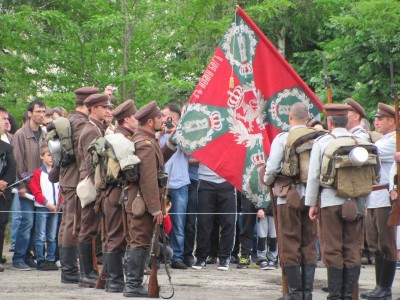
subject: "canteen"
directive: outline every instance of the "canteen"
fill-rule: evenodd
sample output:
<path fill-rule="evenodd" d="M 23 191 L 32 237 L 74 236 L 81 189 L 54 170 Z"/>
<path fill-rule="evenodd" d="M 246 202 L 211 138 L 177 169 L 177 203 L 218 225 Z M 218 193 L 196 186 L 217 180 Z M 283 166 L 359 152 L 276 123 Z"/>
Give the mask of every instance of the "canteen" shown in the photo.
<path fill-rule="evenodd" d="M 368 152 L 365 148 L 361 147 L 356 147 L 352 149 L 349 154 L 349 158 L 352 164 L 356 166 L 361 166 L 367 161 L 369 156 Z"/>

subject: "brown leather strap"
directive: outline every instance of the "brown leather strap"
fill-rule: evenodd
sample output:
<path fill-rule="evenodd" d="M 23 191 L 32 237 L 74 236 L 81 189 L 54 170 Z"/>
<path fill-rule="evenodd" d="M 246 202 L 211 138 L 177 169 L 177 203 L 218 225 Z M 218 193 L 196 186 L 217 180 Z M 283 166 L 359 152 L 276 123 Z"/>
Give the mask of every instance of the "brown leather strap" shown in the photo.
<path fill-rule="evenodd" d="M 385 190 L 385 189 L 387 190 L 389 189 L 389 185 L 387 184 L 383 185 L 374 186 L 372 187 L 372 191 Z"/>

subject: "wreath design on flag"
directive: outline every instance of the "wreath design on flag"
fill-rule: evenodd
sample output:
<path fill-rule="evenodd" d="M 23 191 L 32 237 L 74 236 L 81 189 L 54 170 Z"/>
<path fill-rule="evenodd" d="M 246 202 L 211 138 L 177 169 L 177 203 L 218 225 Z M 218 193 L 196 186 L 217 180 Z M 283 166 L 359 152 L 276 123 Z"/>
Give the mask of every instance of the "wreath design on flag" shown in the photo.
<path fill-rule="evenodd" d="M 212 136 L 215 131 L 213 126 L 210 126 L 210 118 L 214 112 L 208 111 L 207 106 L 199 103 L 189 103 L 187 107 L 186 113 L 192 111 L 196 111 L 202 113 L 207 117 L 201 119 L 187 120 L 182 127 L 182 123 L 179 123 L 176 133 L 175 137 L 177 142 L 185 148 L 189 149 L 194 150 L 198 148 L 203 147 L 212 140 Z M 204 129 L 205 128 L 209 128 L 206 134 L 198 140 L 190 140 L 185 138 L 183 133 Z M 222 123 L 223 119 L 220 120 Z"/>
<path fill-rule="evenodd" d="M 269 110 L 268 110 L 272 118 L 276 123 L 278 128 L 279 128 L 283 131 L 287 131 L 290 129 L 290 125 L 284 122 L 280 117 L 280 115 L 289 115 L 290 105 L 284 105 L 280 106 L 281 102 L 289 97 L 293 97 L 298 99 L 308 107 L 309 111 L 314 107 L 310 100 L 302 90 L 297 88 L 293 88 L 291 89 L 286 89 L 278 93 L 276 100 L 271 100 L 271 105 Z"/>
<path fill-rule="evenodd" d="M 224 41 L 222 42 L 221 47 L 226 53 L 225 55 L 228 60 L 232 66 L 236 65 L 239 69 L 239 73 L 243 76 L 246 76 L 253 73 L 252 59 L 247 56 L 246 50 L 250 45 L 250 54 L 252 58 L 255 54 L 255 50 L 258 42 L 255 35 L 254 31 L 246 24 L 241 20 L 238 26 L 234 21 L 231 25 L 224 36 Z M 236 54 L 234 50 L 236 45 L 234 44 L 236 40 L 238 48 L 239 55 Z M 234 57 L 240 58 L 240 61 Z"/>

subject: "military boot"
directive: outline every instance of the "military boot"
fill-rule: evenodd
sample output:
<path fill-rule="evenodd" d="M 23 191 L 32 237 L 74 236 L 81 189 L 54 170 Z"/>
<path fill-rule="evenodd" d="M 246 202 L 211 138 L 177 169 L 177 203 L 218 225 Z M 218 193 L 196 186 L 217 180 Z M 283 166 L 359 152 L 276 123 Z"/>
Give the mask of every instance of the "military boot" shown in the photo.
<path fill-rule="evenodd" d="M 79 287 L 95 287 L 98 278 L 98 274 L 96 270 L 94 270 L 93 263 L 92 242 L 79 242 L 78 247 L 79 247 L 80 267 L 81 274 L 79 282 Z"/>
<path fill-rule="evenodd" d="M 77 247 L 75 246 L 73 247 L 63 247 L 61 252 L 61 247 L 60 250 L 60 260 L 62 265 L 61 274 L 61 283 L 68 284 L 80 283 L 79 282 L 79 277 L 80 277 L 78 268 L 77 263 Z"/>
<path fill-rule="evenodd" d="M 367 299 L 369 295 L 377 289 L 380 284 L 380 280 L 382 271 L 383 259 L 383 255 L 375 255 L 375 271 L 376 285 L 374 289 L 372 290 L 367 291 L 360 294 L 360 297 L 364 299 Z"/>
<path fill-rule="evenodd" d="M 126 279 L 123 294 L 126 297 L 147 297 L 148 291 L 143 286 L 144 267 L 146 262 L 147 250 L 142 248 L 136 248 L 134 249 L 130 249 L 125 252 L 124 263 L 125 277 Z"/>
<path fill-rule="evenodd" d="M 111 252 L 109 253 L 103 253 L 104 259 L 104 267 L 106 267 L 106 292 L 113 293 L 119 293 L 124 291 L 124 278 L 123 271 L 122 254 L 119 252 Z"/>
<path fill-rule="evenodd" d="M 302 277 L 299 265 L 295 265 L 293 266 L 287 266 L 283 267 L 285 268 L 286 277 L 288 285 L 288 294 L 281 299 L 286 300 L 302 300 L 303 296 Z"/>
<path fill-rule="evenodd" d="M 328 289 L 329 295 L 328 293 L 327 299 L 342 299 L 343 281 L 343 270 L 341 269 L 336 268 L 332 267 L 328 267 L 327 269 L 328 273 Z"/>
<path fill-rule="evenodd" d="M 358 281 L 359 276 L 360 272 L 360 268 L 361 267 L 357 266 L 356 267 L 348 268 L 345 267 L 343 270 L 343 292 L 342 299 L 349 300 L 350 300 L 354 297 L 352 297 L 354 289 L 355 286 Z"/>
<path fill-rule="evenodd" d="M 388 261 L 384 259 L 383 259 L 381 276 L 380 277 L 380 283 L 374 291 L 373 291 L 369 294 L 367 299 L 371 299 L 391 300 L 392 296 L 391 289 L 395 274 L 396 270 L 396 266 L 397 262 L 395 261 Z"/>
<path fill-rule="evenodd" d="M 316 265 L 304 264 L 302 266 L 302 274 L 303 294 L 303 300 L 312 300 L 313 285 L 315 272 Z"/>

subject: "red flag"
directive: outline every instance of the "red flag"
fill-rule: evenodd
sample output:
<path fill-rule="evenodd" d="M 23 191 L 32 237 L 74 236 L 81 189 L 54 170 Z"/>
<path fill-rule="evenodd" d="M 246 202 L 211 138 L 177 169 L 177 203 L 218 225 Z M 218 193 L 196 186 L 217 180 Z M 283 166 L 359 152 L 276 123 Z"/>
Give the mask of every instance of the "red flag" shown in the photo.
<path fill-rule="evenodd" d="M 290 106 L 299 100 L 308 106 L 311 115 L 316 116 L 323 108 L 322 103 L 304 82 L 243 10 L 238 8 L 234 19 L 222 39 L 214 55 L 194 91 L 178 126 L 175 137 L 178 143 L 190 154 L 232 184 L 254 203 L 259 204 L 264 200 L 265 191 L 258 178 L 258 170 L 265 162 L 269 154 L 271 142 L 278 133 L 289 129 L 288 114 Z"/>

